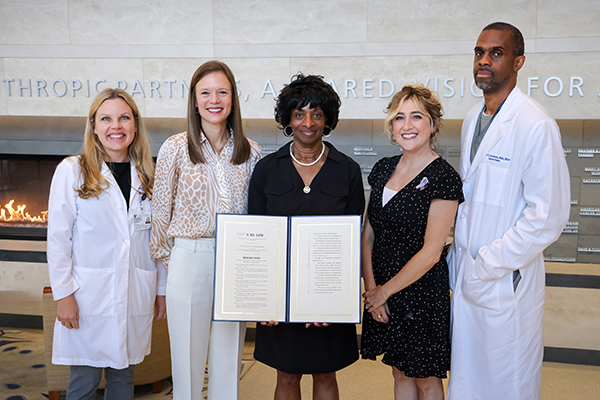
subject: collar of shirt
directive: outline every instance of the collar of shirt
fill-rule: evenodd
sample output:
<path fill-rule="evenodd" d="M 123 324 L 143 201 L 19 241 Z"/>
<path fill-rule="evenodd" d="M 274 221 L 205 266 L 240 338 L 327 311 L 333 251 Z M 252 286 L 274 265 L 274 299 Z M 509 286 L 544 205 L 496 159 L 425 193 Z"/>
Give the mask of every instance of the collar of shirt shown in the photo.
<path fill-rule="evenodd" d="M 230 128 L 230 136 L 222 150 L 220 154 L 221 155 L 217 155 L 209 141 L 203 131 L 200 132 L 200 145 L 203 149 L 203 153 L 207 159 L 213 159 L 218 162 L 223 161 L 229 161 L 233 153 L 234 143 L 233 132 Z"/>

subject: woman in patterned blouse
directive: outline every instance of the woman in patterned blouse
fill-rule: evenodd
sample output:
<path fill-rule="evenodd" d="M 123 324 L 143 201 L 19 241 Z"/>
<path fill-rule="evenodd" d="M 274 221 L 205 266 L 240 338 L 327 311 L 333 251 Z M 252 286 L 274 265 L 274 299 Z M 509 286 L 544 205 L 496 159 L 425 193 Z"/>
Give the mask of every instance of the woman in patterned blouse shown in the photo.
<path fill-rule="evenodd" d="M 237 399 L 240 364 L 246 324 L 235 322 L 212 322 L 215 223 L 216 213 L 246 214 L 248 185 L 254 166 L 260 157 L 260 146 L 243 135 L 240 107 L 235 79 L 229 67 L 222 62 L 210 61 L 199 67 L 192 77 L 187 110 L 188 131 L 168 138 L 159 151 L 155 180 L 151 246 L 152 257 L 163 262 L 168 267 L 167 288 L 167 314 L 171 343 L 172 371 L 174 400 L 201 399 L 207 355 L 209 359 L 209 376 L 208 399 Z"/>

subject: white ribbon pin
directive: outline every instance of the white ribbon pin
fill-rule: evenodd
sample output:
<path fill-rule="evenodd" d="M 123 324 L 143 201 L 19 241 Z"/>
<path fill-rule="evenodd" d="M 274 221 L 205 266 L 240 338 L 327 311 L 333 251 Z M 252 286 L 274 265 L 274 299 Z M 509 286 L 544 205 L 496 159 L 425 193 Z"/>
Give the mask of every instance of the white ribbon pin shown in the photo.
<path fill-rule="evenodd" d="M 427 178 L 428 177 L 424 177 L 421 181 L 416 187 L 417 189 L 421 190 L 421 191 L 425 189 L 426 186 L 429 182 Z"/>

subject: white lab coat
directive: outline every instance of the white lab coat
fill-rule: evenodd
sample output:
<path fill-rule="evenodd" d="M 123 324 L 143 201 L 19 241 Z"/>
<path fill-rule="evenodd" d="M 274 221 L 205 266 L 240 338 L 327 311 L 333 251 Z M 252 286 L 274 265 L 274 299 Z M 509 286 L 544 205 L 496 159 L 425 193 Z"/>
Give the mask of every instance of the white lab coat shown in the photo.
<path fill-rule="evenodd" d="M 448 400 L 532 400 L 540 398 L 541 371 L 543 354 L 542 335 L 542 320 L 545 291 L 545 272 L 542 251 L 557 239 L 568 220 L 570 205 L 570 181 L 558 126 L 543 107 L 515 87 L 491 124 L 472 163 L 470 159 L 470 149 L 478 116 L 484 104 L 474 107 L 468 114 L 462 126 L 461 165 L 460 169 L 465 200 L 459 207 L 456 220 L 454 244 L 448 258 L 452 291 L 452 354 Z M 513 289 L 513 272 L 518 268 L 522 276 L 515 293 Z"/>
<path fill-rule="evenodd" d="M 101 172 L 111 185 L 96 198 L 81 199 L 73 188 L 81 187 L 79 157 L 69 157 L 59 164 L 53 177 L 49 198 L 47 251 L 50 279 L 55 301 L 74 293 L 79 309 L 79 329 L 67 329 L 57 320 L 55 324 L 52 363 L 64 365 L 82 365 L 122 369 L 141 362 L 150 351 L 151 330 L 157 286 L 157 268 L 149 253 L 150 230 L 135 231 L 133 214 L 143 212 L 150 214 L 151 203 L 147 197 L 142 200 L 141 184 L 135 168 L 131 168 L 130 208 L 128 213 L 123 195 L 107 165 L 103 163 Z"/>

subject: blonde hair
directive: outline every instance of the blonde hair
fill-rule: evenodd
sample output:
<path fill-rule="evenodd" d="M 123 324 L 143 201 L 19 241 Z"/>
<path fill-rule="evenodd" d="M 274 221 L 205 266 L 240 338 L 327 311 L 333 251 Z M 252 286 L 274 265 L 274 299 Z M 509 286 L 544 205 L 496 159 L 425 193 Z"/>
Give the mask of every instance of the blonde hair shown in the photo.
<path fill-rule="evenodd" d="M 396 116 L 406 100 L 411 99 L 419 111 L 429 118 L 432 130 L 429 140 L 430 148 L 435 149 L 436 136 L 439 132 L 441 125 L 441 119 L 443 112 L 441 102 L 435 93 L 421 84 L 410 84 L 404 86 L 401 91 L 396 93 L 386 108 L 386 117 L 384 121 L 384 129 L 392 144 L 396 144 L 393 132 L 393 123 Z"/>
<path fill-rule="evenodd" d="M 80 188 L 76 190 L 80 198 L 85 199 L 92 197 L 98 198 L 102 191 L 107 189 L 109 185 L 108 181 L 100 174 L 106 151 L 94 131 L 96 114 L 101 105 L 107 100 L 120 99 L 124 100 L 132 110 L 137 132 L 128 148 L 128 159 L 134 164 L 139 176 L 144 193 L 151 199 L 153 189 L 155 165 L 152 158 L 150 147 L 142 120 L 138 109 L 132 97 L 123 90 L 108 88 L 99 93 L 93 101 L 90 108 L 86 125 L 83 148 L 80 157 L 80 164 L 83 183 Z"/>
<path fill-rule="evenodd" d="M 196 70 L 191 79 L 188 102 L 187 119 L 188 130 L 187 128 L 188 150 L 191 161 L 195 164 L 207 162 L 200 147 L 200 133 L 202 129 L 202 122 L 196 104 L 196 86 L 203 77 L 211 73 L 220 72 L 224 74 L 229 82 L 231 87 L 231 110 L 227 120 L 228 127 L 233 132 L 234 146 L 231 163 L 235 165 L 240 165 L 247 161 L 251 155 L 251 147 L 249 142 L 243 132 L 240 105 L 237 92 L 237 87 L 233 73 L 225 63 L 214 60 L 203 64 Z"/>

